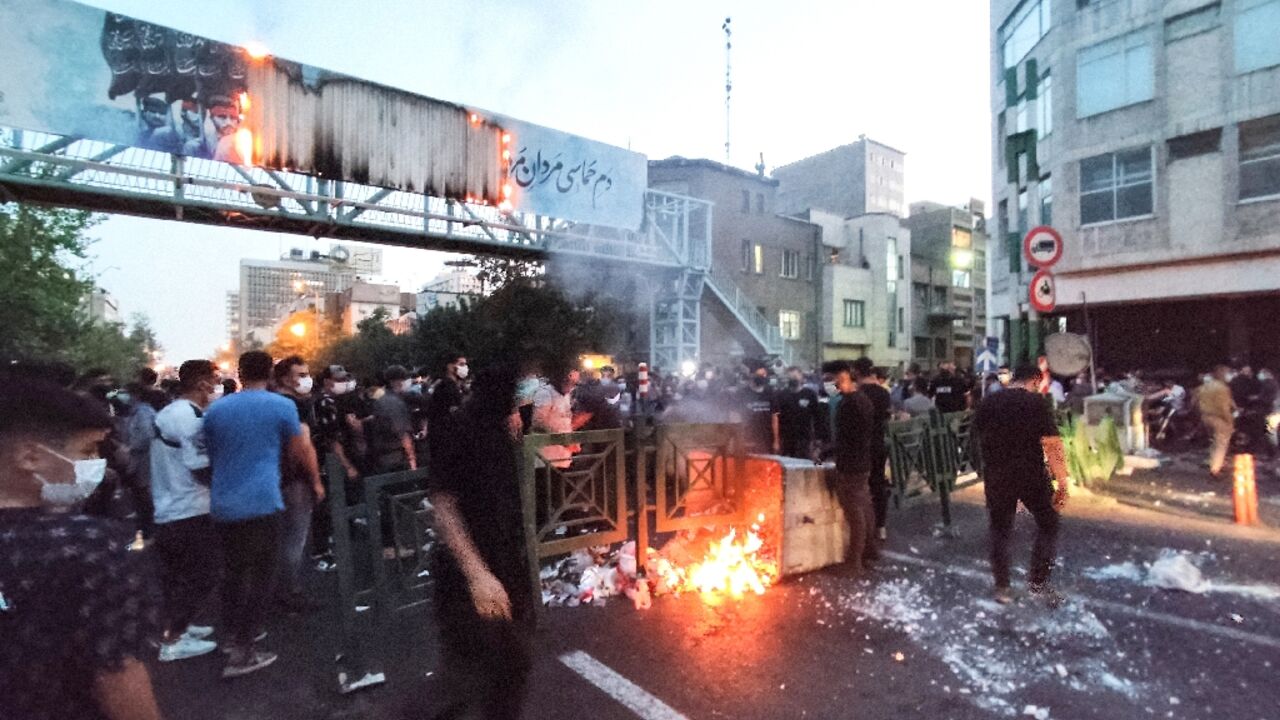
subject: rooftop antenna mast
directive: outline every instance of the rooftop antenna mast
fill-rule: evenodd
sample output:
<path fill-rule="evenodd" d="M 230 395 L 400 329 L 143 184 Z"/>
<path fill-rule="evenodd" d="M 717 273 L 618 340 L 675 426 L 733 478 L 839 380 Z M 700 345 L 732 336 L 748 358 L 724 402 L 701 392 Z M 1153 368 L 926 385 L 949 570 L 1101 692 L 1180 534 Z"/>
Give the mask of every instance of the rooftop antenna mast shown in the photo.
<path fill-rule="evenodd" d="M 726 66 L 725 93 L 725 127 L 726 131 L 725 140 L 725 163 L 730 165 L 730 119 L 732 82 L 731 77 L 731 17 L 726 17 L 722 26 L 725 36 Z"/>

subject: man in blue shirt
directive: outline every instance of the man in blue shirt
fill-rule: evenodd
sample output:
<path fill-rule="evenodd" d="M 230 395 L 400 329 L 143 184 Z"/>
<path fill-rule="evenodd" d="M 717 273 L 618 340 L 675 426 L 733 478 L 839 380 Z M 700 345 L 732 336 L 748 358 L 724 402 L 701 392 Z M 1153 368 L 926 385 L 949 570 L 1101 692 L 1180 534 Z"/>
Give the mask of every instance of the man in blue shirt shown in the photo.
<path fill-rule="evenodd" d="M 210 512 L 222 537 L 225 566 L 223 597 L 225 625 L 232 635 L 229 660 L 222 676 L 237 678 L 265 667 L 276 661 L 277 655 L 256 650 L 254 644 L 269 597 L 280 544 L 280 515 L 284 508 L 281 490 L 281 458 L 298 467 L 310 481 L 318 500 L 324 496 L 316 459 L 293 402 L 266 389 L 272 370 L 272 357 L 260 351 L 250 351 L 239 357 L 239 375 L 244 390 L 211 405 L 204 419 L 206 445 L 212 469 Z"/>

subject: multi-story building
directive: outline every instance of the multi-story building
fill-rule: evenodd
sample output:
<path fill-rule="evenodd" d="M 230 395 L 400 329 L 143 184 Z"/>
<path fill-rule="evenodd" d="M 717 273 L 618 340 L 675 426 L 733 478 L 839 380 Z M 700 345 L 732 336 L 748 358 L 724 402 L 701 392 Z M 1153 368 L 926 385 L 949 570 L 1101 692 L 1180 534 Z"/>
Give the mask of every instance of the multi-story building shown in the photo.
<path fill-rule="evenodd" d="M 817 208 L 845 217 L 876 213 L 886 213 L 902 216 L 904 208 L 904 175 L 905 153 L 861 135 L 858 141 L 776 168 L 771 175 L 781 183 L 777 194 L 778 212 L 789 215 L 799 214 L 811 208 Z"/>
<path fill-rule="evenodd" d="M 226 336 L 229 342 L 233 344 L 237 343 L 241 340 L 240 323 L 240 304 L 239 293 L 235 291 L 228 291 L 226 294 L 226 302 L 225 306 L 226 318 Z"/>
<path fill-rule="evenodd" d="M 903 224 L 910 230 L 910 288 L 912 361 L 924 369 L 935 370 L 942 362 L 954 362 L 958 367 L 972 368 L 983 344 L 987 329 L 987 242 L 982 203 L 975 200 L 968 207 L 960 208 L 929 202 L 913 203 Z"/>
<path fill-rule="evenodd" d="M 456 307 L 465 300 L 478 298 L 484 296 L 484 284 L 476 275 L 459 269 L 448 272 L 442 272 L 429 282 L 425 284 L 417 294 L 416 313 L 421 316 L 438 307 Z"/>
<path fill-rule="evenodd" d="M 334 245 L 327 255 L 316 252 L 307 253 L 296 249 L 278 260 L 242 259 L 240 268 L 239 309 L 238 313 L 239 339 L 244 342 L 253 330 L 274 327 L 284 312 L 301 296 L 314 296 L 319 299 L 328 294 L 343 292 L 356 282 L 359 273 L 380 273 L 380 253 L 375 258 L 350 252 L 345 246 Z M 362 258 L 358 264 L 350 261 L 355 257 Z M 323 304 L 321 299 L 314 304 Z"/>
<path fill-rule="evenodd" d="M 734 293 L 735 289 L 755 304 L 753 313 L 779 329 L 792 350 L 791 360 L 807 368 L 815 367 L 821 355 L 819 328 L 819 257 L 821 250 L 819 227 L 801 219 L 777 214 L 778 180 L 709 160 L 674 157 L 649 163 L 649 187 L 712 202 L 709 281 L 718 291 L 704 292 L 700 313 L 702 361 L 720 364 L 766 354 L 759 338 L 749 331 L 754 319 L 737 317 L 741 313 L 709 296 Z"/>
<path fill-rule="evenodd" d="M 1274 322 L 1280 315 L 1280 41 L 1280 0 L 1077 0 L 993 0 L 991 22 L 993 42 L 992 105 L 994 134 L 993 183 L 997 239 L 992 254 L 991 316 L 1014 362 L 1038 352 L 1041 332 L 1048 327 L 1091 333 L 1097 362 L 1112 371 L 1142 367 L 1196 370 L 1234 356 L 1251 356 L 1255 364 L 1280 362 L 1280 335 Z M 1064 238 L 1065 254 L 1053 268 L 1058 306 L 1047 324 L 1027 307 L 1029 270 L 1021 256 L 1021 239 L 1029 227 L 1052 225 Z"/>
<path fill-rule="evenodd" d="M 381 284 L 357 281 L 336 296 L 333 311 L 338 318 L 342 334 L 351 335 L 357 332 L 361 322 L 367 319 L 380 309 L 385 312 L 388 322 L 396 320 L 406 313 L 413 312 L 417 299 L 415 295 L 410 293 L 401 293 L 398 286 L 390 284 Z"/>
<path fill-rule="evenodd" d="M 96 322 L 109 325 L 121 323 L 121 317 L 118 300 L 105 289 L 95 287 L 82 299 L 81 307 L 90 319 Z"/>
<path fill-rule="evenodd" d="M 900 370 L 911 360 L 910 337 L 911 314 L 909 284 L 912 239 L 910 232 L 895 214 L 873 213 L 847 218 L 812 208 L 802 216 L 821 227 L 824 252 L 822 268 L 820 328 L 823 360 L 853 359 L 865 356 L 873 359 L 877 365 Z"/>

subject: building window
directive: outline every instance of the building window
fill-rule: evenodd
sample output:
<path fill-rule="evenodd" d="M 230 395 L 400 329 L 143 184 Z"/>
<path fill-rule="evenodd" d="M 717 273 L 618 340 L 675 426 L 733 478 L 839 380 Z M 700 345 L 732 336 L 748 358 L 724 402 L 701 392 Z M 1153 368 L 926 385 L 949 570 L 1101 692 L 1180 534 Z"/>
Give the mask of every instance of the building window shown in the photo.
<path fill-rule="evenodd" d="M 1168 150 L 1168 158 L 1170 162 L 1207 154 L 1219 152 L 1222 128 L 1212 129 L 1171 138 L 1166 142 Z"/>
<path fill-rule="evenodd" d="M 800 338 L 801 334 L 801 313 L 797 311 L 785 310 L 779 310 L 779 324 L 782 337 L 788 340 L 796 340 Z"/>
<path fill-rule="evenodd" d="M 1151 99 L 1154 92 L 1154 59 L 1150 31 L 1146 28 L 1097 44 L 1079 51 L 1077 58 L 1077 117 L 1082 118 Z"/>
<path fill-rule="evenodd" d="M 802 266 L 805 280 L 810 281 L 814 280 L 816 272 L 816 255 L 806 253 L 803 258 Z"/>
<path fill-rule="evenodd" d="M 1234 32 L 1235 68 L 1238 73 L 1244 73 L 1280 64 L 1280 43 L 1276 42 L 1280 34 L 1280 0 L 1241 0 L 1238 4 L 1238 13 L 1235 20 Z"/>
<path fill-rule="evenodd" d="M 1240 199 L 1245 199 L 1280 195 L 1280 114 L 1240 124 Z"/>
<path fill-rule="evenodd" d="M 1025 236 L 1027 232 L 1030 228 L 1029 224 L 1028 205 L 1028 191 L 1024 189 L 1019 192 L 1017 200 L 1018 205 L 1017 210 L 1018 214 L 1017 221 L 1017 233 L 1020 238 Z"/>
<path fill-rule="evenodd" d="M 754 272 L 757 274 L 764 274 L 765 268 L 765 262 L 764 249 L 762 244 L 757 243 L 753 245 L 753 260 Z"/>
<path fill-rule="evenodd" d="M 1152 151 L 1149 146 L 1088 158 L 1080 162 L 1081 184 L 1080 213 L 1082 225 L 1146 216 L 1153 214 L 1153 174 Z"/>
<path fill-rule="evenodd" d="M 891 282 L 895 280 L 902 279 L 901 256 L 896 252 L 898 247 L 896 238 L 890 237 L 886 239 L 886 278 Z"/>
<path fill-rule="evenodd" d="M 953 227 L 951 233 L 951 248 L 968 249 L 972 248 L 972 231 L 966 228 Z"/>
<path fill-rule="evenodd" d="M 741 270 L 744 272 L 751 272 L 753 265 L 753 244 L 748 240 L 741 240 Z"/>
<path fill-rule="evenodd" d="M 1221 4 L 1216 2 L 1165 20 L 1165 42 L 1168 43 L 1216 28 L 1219 24 L 1218 19 L 1220 14 Z"/>
<path fill-rule="evenodd" d="M 1042 139 L 1051 134 L 1053 127 L 1052 96 L 1052 76 L 1049 72 L 1045 72 L 1039 81 L 1037 107 L 1037 123 L 1038 137 Z"/>
<path fill-rule="evenodd" d="M 933 286 L 933 307 L 940 309 L 945 307 L 947 303 L 947 291 L 946 287 L 940 286 Z"/>
<path fill-rule="evenodd" d="M 954 269 L 952 272 L 952 286 L 958 288 L 971 288 L 971 276 L 970 271 L 966 270 Z"/>
<path fill-rule="evenodd" d="M 791 279 L 799 278 L 801 254 L 797 251 L 789 250 L 783 250 L 781 258 L 781 269 L 780 273 L 781 277 Z"/>
<path fill-rule="evenodd" d="M 1006 159 L 1006 144 L 1007 132 L 1005 111 L 1001 111 L 997 117 L 997 157 L 998 167 L 1002 169 L 1005 167 Z"/>
<path fill-rule="evenodd" d="M 1040 207 L 1039 212 L 1039 224 L 1048 226 L 1052 226 L 1052 181 L 1050 176 L 1046 176 L 1041 178 L 1038 184 L 1039 203 Z"/>
<path fill-rule="evenodd" d="M 917 357 L 927 359 L 931 347 L 930 338 L 926 337 L 917 336 L 913 338 L 914 352 L 913 354 Z"/>
<path fill-rule="evenodd" d="M 905 309 L 900 307 L 897 310 L 897 328 L 898 332 L 905 332 Z"/>
<path fill-rule="evenodd" d="M 929 286 L 923 283 L 913 283 L 912 286 L 914 302 L 923 308 L 928 308 L 930 294 Z"/>
<path fill-rule="evenodd" d="M 765 210 L 765 203 L 763 194 L 758 193 L 756 197 L 757 214 L 764 214 Z"/>
<path fill-rule="evenodd" d="M 749 213 L 751 209 L 751 198 L 750 191 L 746 190 L 742 190 L 742 204 L 741 211 L 744 213 Z"/>
<path fill-rule="evenodd" d="M 1049 30 L 1051 26 L 1051 0 L 1023 0 L 998 29 L 998 40 L 1004 69 L 1011 68 L 1021 61 Z"/>
<path fill-rule="evenodd" d="M 861 328 L 865 327 L 865 301 L 847 299 L 843 301 L 843 320 L 844 327 L 853 328 Z"/>
<path fill-rule="evenodd" d="M 1014 134 L 1020 133 L 1030 129 L 1029 114 L 1029 102 L 1024 98 L 1017 103 L 1014 113 Z"/>
<path fill-rule="evenodd" d="M 947 356 L 947 342 L 945 338 L 934 338 L 934 359 L 939 360 L 944 360 Z"/>

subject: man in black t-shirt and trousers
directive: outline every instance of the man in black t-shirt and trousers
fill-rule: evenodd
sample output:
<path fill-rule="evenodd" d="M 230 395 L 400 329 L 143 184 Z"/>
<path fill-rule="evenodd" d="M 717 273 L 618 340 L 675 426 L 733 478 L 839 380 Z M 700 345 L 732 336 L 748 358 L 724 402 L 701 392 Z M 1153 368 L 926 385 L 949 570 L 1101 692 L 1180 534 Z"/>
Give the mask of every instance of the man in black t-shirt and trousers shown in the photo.
<path fill-rule="evenodd" d="M 774 394 L 768 386 L 768 371 L 762 367 L 755 371 L 747 388 L 739 392 L 739 410 L 744 428 L 744 439 L 748 452 L 763 454 L 780 453 L 778 408 Z"/>
<path fill-rule="evenodd" d="M 447 704 L 434 718 L 474 717 L 506 720 L 520 717 L 532 661 L 532 640 L 536 612 L 524 535 L 518 466 L 520 424 L 516 406 L 516 368 L 503 366 L 478 372 L 471 398 L 445 422 L 440 450 L 441 454 L 432 460 L 428 491 L 442 545 L 437 548 L 434 571 L 436 607 L 442 650 L 442 676 Z"/>
<path fill-rule="evenodd" d="M 1032 593 L 1045 596 L 1052 607 L 1061 602 L 1061 597 L 1049 587 L 1050 573 L 1055 557 L 1060 511 L 1066 504 L 1068 476 L 1064 447 L 1047 400 L 1036 391 L 1042 375 L 1034 365 L 1018 367 L 1007 390 L 986 397 L 978 406 L 974 423 L 982 451 L 985 497 L 990 520 L 990 550 L 996 600 L 1004 605 L 1011 602 L 1009 546 L 1018 502 L 1022 503 L 1035 518 L 1037 529 L 1028 579 L 1028 588 Z"/>
<path fill-rule="evenodd" d="M 930 393 L 934 400 L 936 409 L 943 414 L 961 412 L 967 409 L 966 395 L 968 391 L 968 386 L 962 378 L 956 376 L 954 363 L 945 362 L 940 365 L 939 373 L 930 386 Z"/>
<path fill-rule="evenodd" d="M 873 405 L 866 393 L 859 391 L 850 363 L 843 361 L 834 361 L 823 364 L 824 381 L 834 382 L 840 398 L 836 411 L 833 445 L 836 467 L 832 490 L 843 510 L 850 533 L 850 540 L 845 561 L 857 572 L 864 570 L 864 562 L 875 560 L 874 512 L 872 506 L 869 484 L 872 462 Z"/>
<path fill-rule="evenodd" d="M 778 423 L 782 456 L 810 460 L 813 456 L 814 440 L 826 440 L 828 423 L 826 417 L 825 406 L 820 403 L 817 393 L 803 384 L 803 374 L 800 368 L 794 366 L 787 369 L 788 387 L 777 394 Z"/>
<path fill-rule="evenodd" d="M 864 357 L 854 362 L 853 370 L 860 394 L 865 395 L 871 402 L 873 412 L 872 417 L 870 447 L 871 459 L 869 486 L 875 518 L 875 534 L 880 541 L 886 538 L 887 509 L 890 495 L 890 489 L 886 476 L 887 448 L 885 441 L 886 428 L 891 412 L 891 400 L 889 391 L 882 386 L 871 359 Z M 877 551 L 868 555 L 879 555 Z"/>

